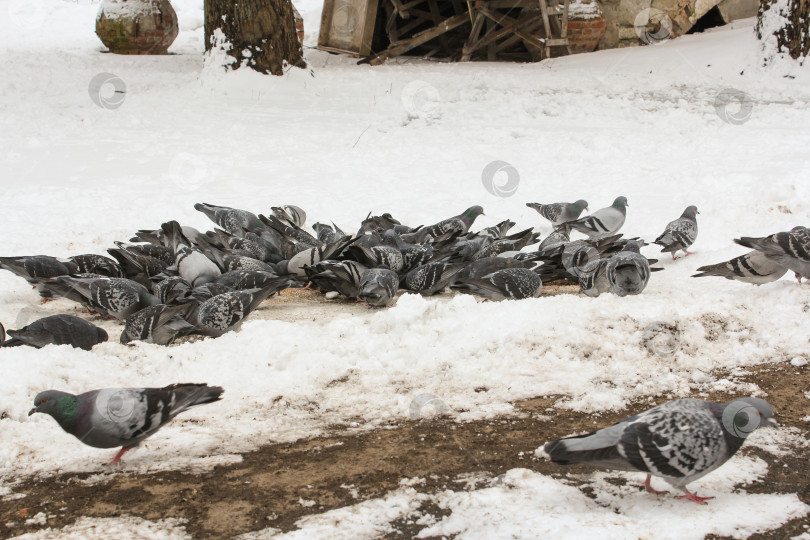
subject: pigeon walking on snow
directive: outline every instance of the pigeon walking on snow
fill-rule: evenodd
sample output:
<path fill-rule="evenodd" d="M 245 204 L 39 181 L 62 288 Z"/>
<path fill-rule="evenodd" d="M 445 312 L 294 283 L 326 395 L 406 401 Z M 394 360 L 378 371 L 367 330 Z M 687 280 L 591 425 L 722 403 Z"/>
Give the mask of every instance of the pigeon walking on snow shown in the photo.
<path fill-rule="evenodd" d="M 626 197 L 621 196 L 616 198 L 610 207 L 603 208 L 591 214 L 580 219 L 563 224 L 560 226 L 568 226 L 588 236 L 592 239 L 598 239 L 613 235 L 623 226 L 626 216 L 626 208 L 628 205 Z"/>
<path fill-rule="evenodd" d="M 639 254 L 639 245 L 637 241 L 633 240 L 628 242 L 622 251 L 612 256 L 608 261 L 606 268 L 606 276 L 612 291 L 619 296 L 636 295 L 641 293 L 647 285 L 650 275 L 650 267 L 647 258 Z"/>
<path fill-rule="evenodd" d="M 79 317 L 63 314 L 59 314 L 40 319 L 18 330 L 8 330 L 9 340 L 5 340 L 3 328 L 0 323 L 0 347 L 11 347 L 25 345 L 40 348 L 50 344 L 61 345 L 67 345 L 85 350 L 89 350 L 97 344 L 107 341 L 108 335 L 106 331 Z"/>
<path fill-rule="evenodd" d="M 50 390 L 39 393 L 34 400 L 34 407 L 29 413 L 29 417 L 37 412 L 47 414 L 54 418 L 64 430 L 89 446 L 100 448 L 123 447 L 108 464 L 119 463 L 126 452 L 137 446 L 180 413 L 191 407 L 220 400 L 224 390 L 220 387 L 210 387 L 205 384 L 174 384 L 163 388 L 110 388 L 90 391 L 79 395 L 54 390 Z"/>
<path fill-rule="evenodd" d="M 526 206 L 534 209 L 543 217 L 549 221 L 555 226 L 561 225 L 562 223 L 577 220 L 584 210 L 588 210 L 588 203 L 584 200 L 578 200 L 573 203 L 567 203 L 563 202 L 550 204 L 530 203 L 526 203 Z"/>
<path fill-rule="evenodd" d="M 735 454 L 750 433 L 761 426 L 776 427 L 771 406 L 762 399 L 748 397 L 722 404 L 694 399 L 681 399 L 669 402 L 590 434 L 545 443 L 544 450 L 555 464 L 565 465 L 581 463 L 603 468 L 645 472 L 647 476 L 644 486 L 650 493 L 661 494 L 650 486 L 651 475 L 660 477 L 685 494 L 679 497 L 703 504 L 713 497 L 701 497 L 687 489 L 687 485 L 721 466 Z"/>
<path fill-rule="evenodd" d="M 718 264 L 703 266 L 697 269 L 699 273 L 692 276 L 693 277 L 717 276 L 732 280 L 759 285 L 772 282 L 778 280 L 788 271 L 787 267 L 759 251 L 754 250 L 746 254 Z"/>
<path fill-rule="evenodd" d="M 679 218 L 671 222 L 666 226 L 665 230 L 653 243 L 663 246 L 661 252 L 670 252 L 674 261 L 676 251 L 684 251 L 687 256 L 691 254 L 687 249 L 693 244 L 697 237 L 698 231 L 696 216 L 699 212 L 695 206 L 688 206 Z"/>

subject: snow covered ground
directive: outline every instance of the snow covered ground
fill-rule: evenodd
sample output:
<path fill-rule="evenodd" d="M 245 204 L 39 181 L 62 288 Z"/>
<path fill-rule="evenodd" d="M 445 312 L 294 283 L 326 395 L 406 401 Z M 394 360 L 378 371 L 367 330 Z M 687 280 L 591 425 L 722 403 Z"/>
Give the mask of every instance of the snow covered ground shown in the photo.
<path fill-rule="evenodd" d="M 486 210 L 475 226 L 489 226 L 507 218 L 548 233 L 551 227 L 524 203 L 587 199 L 594 211 L 624 194 L 630 202 L 624 233 L 651 240 L 690 203 L 700 208 L 697 255 L 673 262 L 665 256 L 644 295 L 628 298 L 563 295 L 510 303 L 478 303 L 470 297 L 428 299 L 406 294 L 391 309 L 380 311 L 319 310 L 317 316 L 285 321 L 275 306 L 248 321 L 240 332 L 170 348 L 106 343 L 89 352 L 62 347 L 3 350 L 0 410 L 0 494 L 22 475 L 101 470 L 108 453 L 82 446 L 45 416 L 26 417 L 36 392 L 52 387 L 73 392 L 108 386 L 160 386 L 175 382 L 203 381 L 226 387 L 225 400 L 184 414 L 126 458 L 124 471 L 213 466 L 263 444 L 316 435 L 334 424 L 363 430 L 417 414 L 425 400 L 446 408 L 461 421 L 510 413 L 515 399 L 560 394 L 559 407 L 597 413 L 653 396 L 687 396 L 718 389 L 765 395 L 769 392 L 715 376 L 763 363 L 808 360 L 810 288 L 797 286 L 790 276 L 761 288 L 715 278 L 692 279 L 695 268 L 744 253 L 731 239 L 741 235 L 760 236 L 808 223 L 810 215 L 810 69 L 782 63 L 762 69 L 751 20 L 649 47 L 606 51 L 531 64 L 487 63 L 446 64 L 402 58 L 379 67 L 357 66 L 353 59 L 306 49 L 309 67 L 275 79 L 244 71 L 224 75 L 216 66 L 203 64 L 202 0 L 173 0 L 182 30 L 168 57 L 129 57 L 106 54 L 92 29 L 98 5 L 86 0 L 39 0 L 33 9 L 23 0 L 0 0 L 0 154 L 2 161 L 3 255 L 101 253 L 139 228 L 152 228 L 169 219 L 206 229 L 210 224 L 192 205 L 203 201 L 266 213 L 273 204 L 298 204 L 315 221 L 331 220 L 351 231 L 369 211 L 388 211 L 409 224 L 434 222 L 480 203 Z M 429 534 L 481 538 L 497 529 L 521 537 L 580 536 L 593 529 L 618 537 L 659 533 L 664 526 L 673 539 L 713 534 L 738 536 L 769 529 L 810 510 L 791 493 L 744 498 L 733 489 L 762 475 L 767 463 L 740 457 L 697 484 L 718 497 L 708 510 L 628 493 L 594 476 L 595 501 L 556 480 L 524 470 L 510 471 L 504 484 L 436 495 L 436 502 L 453 514 L 431 525 Z M 44 314 L 76 310 L 64 299 L 44 306 L 24 281 L 1 271 L 0 320 L 12 329 Z M 345 529 L 346 537 L 381 535 L 390 521 L 409 513 L 419 495 L 405 488 L 384 498 L 337 511 L 342 516 L 368 516 Z M 485 189 L 482 171 L 496 159 L 511 164 L 521 179 L 514 195 L 500 198 Z M 728 88 L 748 94 L 752 105 L 750 119 L 741 124 L 726 123 L 716 109 L 717 95 Z M 673 354 L 652 354 L 641 342 L 655 322 L 676 328 Z M 307 46 L 316 45 L 320 1 L 296 3 L 305 20 Z M 302 522 L 301 537 L 335 536 L 331 513 Z M 183 531 L 176 522 L 144 523 L 144 531 Z M 88 521 L 67 535 L 123 526 Z M 109 82 L 93 95 L 87 88 L 98 75 Z M 104 322 L 112 337 L 121 333 L 118 325 Z"/>

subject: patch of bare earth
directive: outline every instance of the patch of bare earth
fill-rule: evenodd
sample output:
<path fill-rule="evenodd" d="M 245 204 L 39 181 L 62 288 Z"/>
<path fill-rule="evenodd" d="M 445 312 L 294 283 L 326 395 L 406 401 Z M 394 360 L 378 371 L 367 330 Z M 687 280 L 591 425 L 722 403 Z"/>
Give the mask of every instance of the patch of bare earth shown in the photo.
<path fill-rule="evenodd" d="M 185 519 L 186 530 L 196 538 L 224 537 L 271 527 L 286 531 L 295 529 L 297 519 L 380 496 L 398 487 L 401 479 L 418 477 L 426 480 L 414 488 L 427 494 L 443 489 L 463 489 L 458 477 L 478 472 L 494 477 L 519 466 L 554 476 L 587 471 L 587 468 L 564 468 L 534 457 L 533 451 L 545 441 L 594 428 L 594 416 L 563 410 L 551 411 L 557 398 L 549 395 L 516 403 L 519 415 L 461 424 L 448 419 L 409 421 L 366 433 L 348 434 L 337 430 L 333 435 L 284 444 L 269 445 L 246 455 L 241 463 L 219 467 L 200 475 L 179 471 L 148 474 L 117 474 L 110 481 L 89 485 L 79 482 L 90 475 L 69 475 L 23 480 L 13 489 L 26 497 L 0 502 L 0 535 L 16 535 L 49 527 L 68 526 L 81 516 L 108 517 L 131 515 L 153 520 L 171 517 Z M 781 424 L 798 428 L 807 436 L 810 403 L 803 393 L 810 389 L 810 369 L 787 365 L 762 367 L 746 377 L 768 392 Z M 748 492 L 797 493 L 800 499 L 810 505 L 810 461 L 799 452 L 780 459 L 747 445 L 742 451 L 757 454 L 769 463 L 769 473 L 762 482 L 746 487 Z M 788 538 L 807 532 L 805 520 L 794 520 L 760 538 Z M 595 420 L 602 427 L 650 407 L 650 403 L 640 403 L 620 412 L 603 414 Z M 402 519 L 392 524 L 399 531 L 391 537 L 414 537 L 423 527 Z M 43 512 L 49 516 L 47 525 L 25 523 L 25 518 Z M 419 511 L 441 517 L 442 509 L 428 504 Z M 735 397 L 716 393 L 708 398 L 722 402 Z M 656 404 L 667 398 L 657 397 Z"/>

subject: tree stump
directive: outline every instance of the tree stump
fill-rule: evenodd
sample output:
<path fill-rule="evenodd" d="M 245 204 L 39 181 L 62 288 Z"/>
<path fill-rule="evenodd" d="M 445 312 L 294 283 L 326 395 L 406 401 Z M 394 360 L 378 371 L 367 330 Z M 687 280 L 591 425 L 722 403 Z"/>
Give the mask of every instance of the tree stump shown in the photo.
<path fill-rule="evenodd" d="M 769 40 L 776 39 L 776 52 L 787 52 L 792 58 L 797 59 L 810 55 L 810 0 L 778 0 L 774 2 L 767 0 L 761 0 L 756 25 L 757 36 L 767 44 Z"/>
<path fill-rule="evenodd" d="M 230 46 L 225 48 L 226 53 L 236 59 L 228 68 L 235 69 L 246 66 L 265 74 L 282 75 L 285 64 L 306 68 L 301 44 L 298 38 L 291 0 L 283 0 L 205 0 L 205 30 L 206 52 L 215 46 L 221 45 L 218 40 L 223 40 Z"/>
<path fill-rule="evenodd" d="M 118 54 L 167 54 L 168 49 L 178 35 L 178 26 L 176 13 L 168 0 L 103 0 L 96 21 L 96 33 L 104 44 L 112 52 Z"/>

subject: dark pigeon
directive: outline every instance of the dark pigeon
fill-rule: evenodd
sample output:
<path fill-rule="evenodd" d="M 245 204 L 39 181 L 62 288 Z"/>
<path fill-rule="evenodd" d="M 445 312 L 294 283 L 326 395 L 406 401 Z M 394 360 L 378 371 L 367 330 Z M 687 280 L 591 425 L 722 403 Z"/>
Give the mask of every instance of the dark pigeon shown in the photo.
<path fill-rule="evenodd" d="M 194 308 L 192 304 L 169 306 L 160 304 L 154 306 L 150 306 L 133 314 L 126 320 L 124 329 L 120 337 L 120 343 L 125 344 L 135 340 L 160 345 L 169 345 L 179 337 L 193 333 L 194 327 L 182 318 Z"/>
<path fill-rule="evenodd" d="M 467 265 L 464 263 L 457 263 L 435 262 L 419 266 L 407 273 L 402 280 L 405 289 L 427 296 L 441 292 L 449 283 L 454 276 Z"/>
<path fill-rule="evenodd" d="M 372 268 L 363 272 L 359 286 L 358 298 L 364 301 L 371 306 L 386 306 L 390 304 L 397 292 L 399 282 L 399 278 L 395 271 L 383 268 Z"/>
<path fill-rule="evenodd" d="M 40 319 L 18 330 L 8 330 L 8 334 L 12 339 L 5 340 L 4 335 L 0 340 L 0 347 L 11 347 L 25 345 L 40 348 L 50 344 L 59 345 L 67 345 L 85 350 L 89 350 L 97 344 L 107 341 L 108 335 L 106 331 L 81 318 L 71 315 L 59 314 Z"/>
<path fill-rule="evenodd" d="M 608 261 L 606 269 L 606 275 L 612 291 L 619 296 L 636 295 L 641 293 L 647 285 L 650 275 L 650 268 L 648 260 L 639 253 L 639 245 L 637 241 L 631 241 L 626 244 L 624 250 L 611 257 Z"/>
<path fill-rule="evenodd" d="M 129 279 L 121 278 L 91 277 L 78 277 L 62 276 L 43 284 L 48 288 L 61 296 L 80 303 L 89 309 L 102 315 L 124 320 L 137 311 L 151 305 L 159 304 L 159 300 L 142 285 Z"/>
<path fill-rule="evenodd" d="M 44 255 L 37 256 L 0 257 L 0 268 L 7 270 L 25 279 L 32 285 L 36 287 L 40 295 L 45 298 L 53 298 L 53 292 L 43 286 L 41 282 L 55 277 L 73 274 L 79 271 L 78 265 L 68 259 L 61 259 Z"/>
<path fill-rule="evenodd" d="M 522 299 L 539 297 L 542 289 L 542 282 L 540 277 L 532 270 L 524 268 L 507 268 L 479 278 L 457 278 L 450 287 L 454 290 L 479 296 L 494 301 L 499 301 L 507 299 Z"/>

